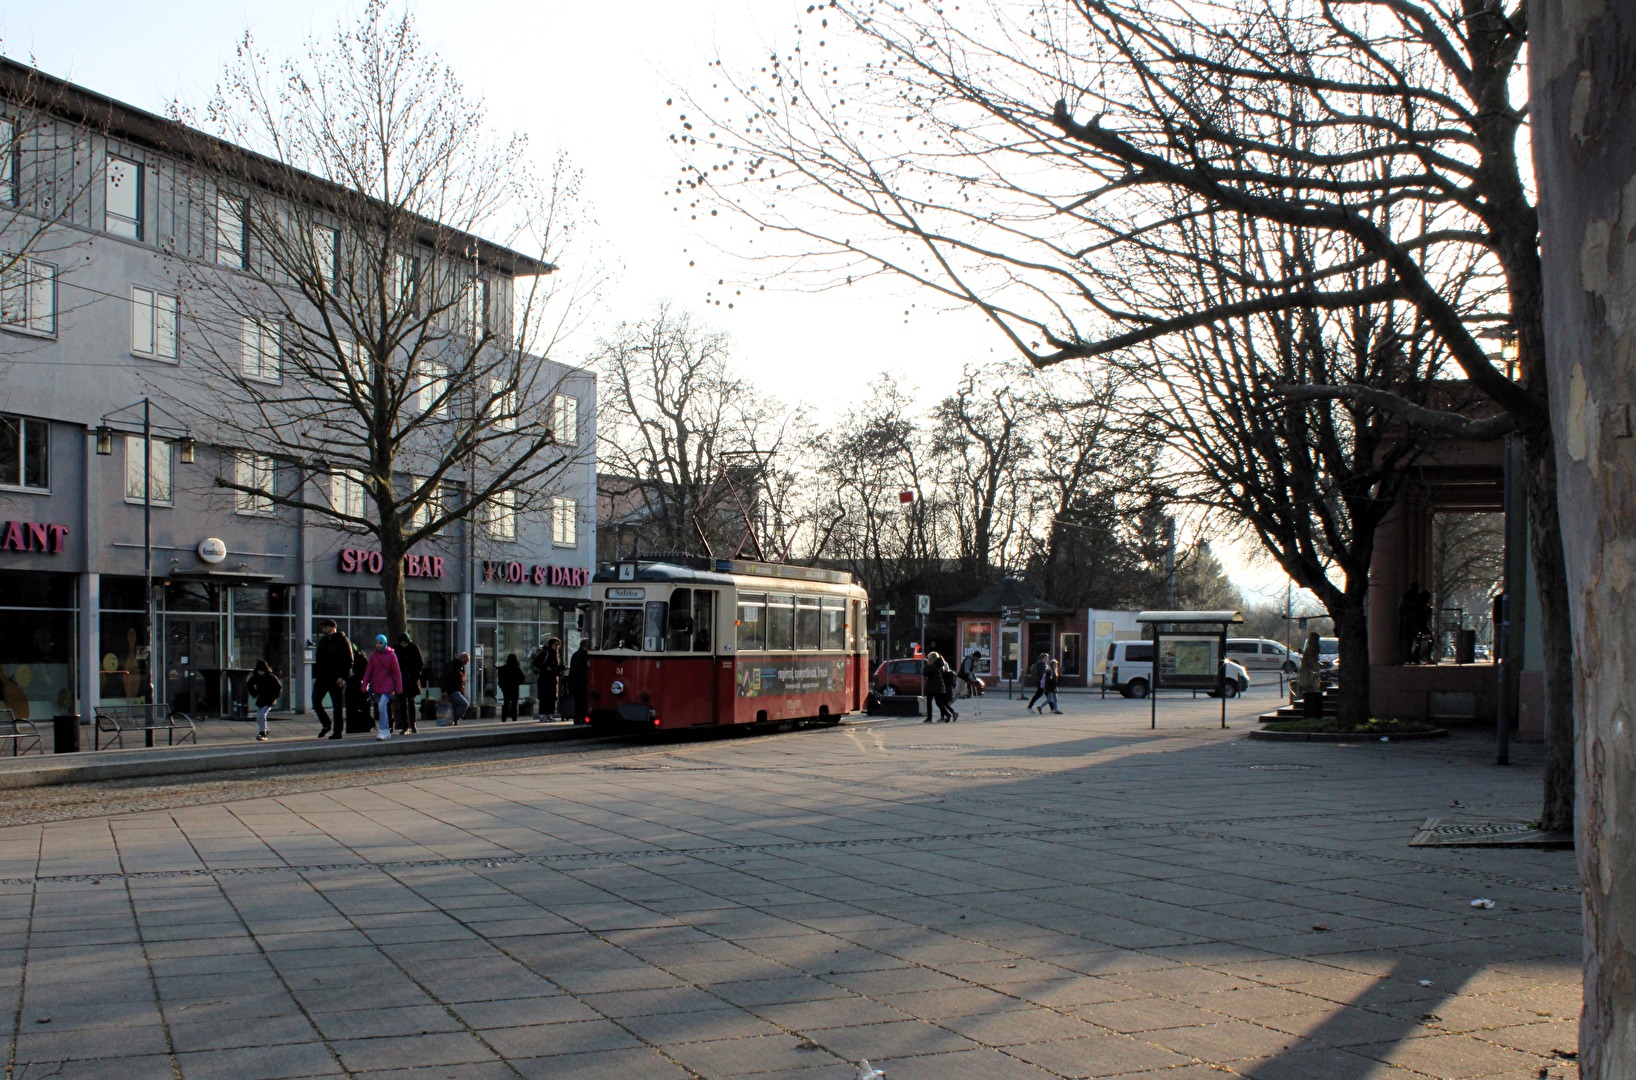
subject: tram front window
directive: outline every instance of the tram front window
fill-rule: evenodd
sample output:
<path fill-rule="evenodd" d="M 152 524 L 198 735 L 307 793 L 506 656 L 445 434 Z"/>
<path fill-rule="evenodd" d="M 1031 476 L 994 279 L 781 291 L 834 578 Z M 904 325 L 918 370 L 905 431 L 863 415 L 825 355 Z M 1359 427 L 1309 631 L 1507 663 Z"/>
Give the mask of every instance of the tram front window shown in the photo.
<path fill-rule="evenodd" d="M 640 650 L 642 646 L 642 636 L 644 613 L 641 606 L 619 607 L 610 605 L 603 608 L 600 650 Z"/>

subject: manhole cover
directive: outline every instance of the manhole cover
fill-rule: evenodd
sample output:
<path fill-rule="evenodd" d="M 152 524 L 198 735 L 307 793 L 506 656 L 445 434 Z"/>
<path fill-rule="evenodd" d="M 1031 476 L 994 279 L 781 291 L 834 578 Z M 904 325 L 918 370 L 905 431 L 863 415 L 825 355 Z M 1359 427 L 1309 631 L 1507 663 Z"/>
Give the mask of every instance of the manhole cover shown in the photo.
<path fill-rule="evenodd" d="M 1039 775 L 1039 770 L 1011 768 L 970 768 L 960 769 L 933 770 L 926 774 L 958 779 L 999 779 L 1018 778 Z"/>
<path fill-rule="evenodd" d="M 961 744 L 909 744 L 903 748 L 908 750 L 925 751 L 960 750 L 967 748 Z"/>
<path fill-rule="evenodd" d="M 1270 763 L 1272 764 L 1258 764 L 1249 766 L 1250 769 L 1258 771 L 1273 771 L 1278 772 L 1311 770 L 1314 766 L 1302 764 Z"/>

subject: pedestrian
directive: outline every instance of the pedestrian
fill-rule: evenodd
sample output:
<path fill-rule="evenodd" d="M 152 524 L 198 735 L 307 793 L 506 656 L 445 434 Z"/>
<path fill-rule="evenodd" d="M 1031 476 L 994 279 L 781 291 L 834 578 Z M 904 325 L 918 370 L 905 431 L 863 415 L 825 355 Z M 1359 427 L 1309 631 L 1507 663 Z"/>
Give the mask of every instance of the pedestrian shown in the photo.
<path fill-rule="evenodd" d="M 1035 691 L 1027 706 L 1030 711 L 1034 710 L 1040 699 L 1046 695 L 1046 687 L 1050 669 L 1050 656 L 1048 652 L 1041 652 L 1035 662 L 1029 669 L 1027 685 L 1033 686 Z M 1043 713 L 1043 706 L 1039 709 Z"/>
<path fill-rule="evenodd" d="M 416 725 L 418 696 L 424 685 L 425 665 L 424 654 L 407 633 L 400 633 L 397 638 L 396 651 L 403 682 L 403 692 L 393 701 L 397 715 L 396 726 L 401 733 L 417 733 Z"/>
<path fill-rule="evenodd" d="M 462 652 L 446 663 L 443 670 L 440 688 L 449 705 L 449 725 L 456 726 L 469 707 L 469 703 L 466 697 L 467 677 L 467 666 L 470 660 L 470 653 Z"/>
<path fill-rule="evenodd" d="M 970 698 L 980 696 L 983 691 L 983 685 L 975 670 L 977 664 L 981 657 L 981 649 L 974 648 L 962 658 L 958 671 L 958 676 L 963 686 L 963 692 L 961 696 Z"/>
<path fill-rule="evenodd" d="M 370 697 L 364 688 L 369 655 L 361 645 L 355 649 L 352 670 L 346 684 L 346 710 L 345 729 L 355 734 L 367 732 L 373 723 Z"/>
<path fill-rule="evenodd" d="M 589 666 L 588 638 L 582 637 L 570 659 L 567 672 L 567 694 L 573 698 L 574 708 L 573 723 L 588 722 Z"/>
<path fill-rule="evenodd" d="M 519 695 L 521 686 L 525 679 L 525 674 L 515 653 L 508 655 L 505 661 L 497 671 L 496 680 L 502 696 L 501 720 L 519 720 Z"/>
<path fill-rule="evenodd" d="M 386 636 L 382 634 L 376 636 L 374 652 L 368 657 L 365 673 L 361 683 L 362 690 L 371 696 L 377 715 L 377 739 L 386 740 L 390 738 L 392 721 L 391 702 L 394 695 L 402 694 L 403 682 L 399 661 Z"/>
<path fill-rule="evenodd" d="M 540 702 L 540 718 L 543 723 L 558 712 L 564 664 L 561 639 L 553 637 L 544 642 L 531 661 L 536 680 L 536 694 Z"/>
<path fill-rule="evenodd" d="M 1058 659 L 1052 658 L 1048 662 L 1045 686 L 1046 698 L 1053 714 L 1063 714 L 1058 705 L 1057 691 L 1060 679 L 1060 667 Z"/>
<path fill-rule="evenodd" d="M 935 651 L 929 651 L 922 658 L 922 690 L 925 698 L 926 712 L 924 723 L 931 723 L 934 719 L 933 713 L 936 702 L 936 685 L 940 677 L 938 672 L 934 670 L 934 662 L 941 659 Z"/>
<path fill-rule="evenodd" d="M 246 691 L 255 700 L 257 728 L 256 741 L 268 741 L 268 722 L 270 711 L 276 704 L 283 691 L 281 682 L 273 672 L 265 659 L 258 659 L 246 684 Z"/>
<path fill-rule="evenodd" d="M 322 726 L 317 737 L 342 738 L 344 729 L 346 681 L 353 667 L 354 653 L 351 644 L 333 619 L 323 619 L 317 624 L 318 642 L 314 651 L 312 698 L 313 706 Z M 334 711 L 333 721 L 323 704 L 327 696 Z"/>
<path fill-rule="evenodd" d="M 955 674 L 941 655 L 935 652 L 930 655 L 934 659 L 935 689 L 932 680 L 928 680 L 928 693 L 934 695 L 942 722 L 953 722 L 958 720 L 958 714 L 955 710 L 952 702 L 955 685 Z"/>

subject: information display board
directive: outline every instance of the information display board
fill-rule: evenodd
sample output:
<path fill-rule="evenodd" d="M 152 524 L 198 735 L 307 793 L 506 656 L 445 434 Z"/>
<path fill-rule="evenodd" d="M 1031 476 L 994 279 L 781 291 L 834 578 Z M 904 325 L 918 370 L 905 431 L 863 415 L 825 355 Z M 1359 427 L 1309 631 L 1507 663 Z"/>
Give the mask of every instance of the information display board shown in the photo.
<path fill-rule="evenodd" d="M 1161 634 L 1155 685 L 1161 688 L 1217 691 L 1221 677 L 1221 651 L 1224 639 L 1220 633 L 1212 634 Z"/>

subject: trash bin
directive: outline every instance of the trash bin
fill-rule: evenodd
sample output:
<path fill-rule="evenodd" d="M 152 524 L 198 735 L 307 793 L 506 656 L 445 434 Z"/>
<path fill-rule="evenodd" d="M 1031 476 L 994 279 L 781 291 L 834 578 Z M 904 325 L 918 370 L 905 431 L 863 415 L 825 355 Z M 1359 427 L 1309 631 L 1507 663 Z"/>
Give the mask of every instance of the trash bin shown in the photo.
<path fill-rule="evenodd" d="M 58 753 L 74 753 L 80 751 L 80 719 L 78 715 L 54 715 L 53 720 L 53 752 Z"/>
<path fill-rule="evenodd" d="M 1456 661 L 1460 664 L 1471 664 L 1475 662 L 1476 630 L 1469 628 L 1463 628 L 1458 632 Z"/>

